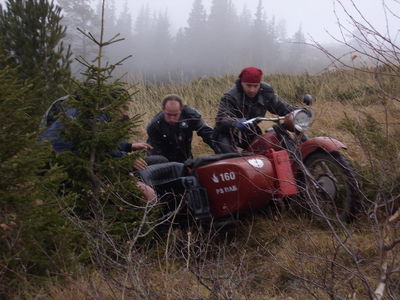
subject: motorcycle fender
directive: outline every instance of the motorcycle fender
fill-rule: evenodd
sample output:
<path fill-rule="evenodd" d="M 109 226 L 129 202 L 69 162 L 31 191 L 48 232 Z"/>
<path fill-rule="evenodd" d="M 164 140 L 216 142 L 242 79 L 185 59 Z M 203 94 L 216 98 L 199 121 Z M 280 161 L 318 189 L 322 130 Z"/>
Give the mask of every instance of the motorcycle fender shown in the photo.
<path fill-rule="evenodd" d="M 297 185 L 294 177 L 291 160 L 289 154 L 286 150 L 276 151 L 270 148 L 270 152 L 267 155 L 271 161 L 273 165 L 275 172 L 277 180 L 277 190 L 279 197 L 285 197 L 299 193 L 298 192 Z"/>
<path fill-rule="evenodd" d="M 311 138 L 309 139 L 305 142 L 299 145 L 299 146 L 303 159 L 307 157 L 310 153 L 314 152 L 319 149 L 321 149 L 326 152 L 331 152 L 340 149 L 347 149 L 347 146 L 341 142 L 333 138 L 329 137 L 314 137 L 316 138 Z"/>

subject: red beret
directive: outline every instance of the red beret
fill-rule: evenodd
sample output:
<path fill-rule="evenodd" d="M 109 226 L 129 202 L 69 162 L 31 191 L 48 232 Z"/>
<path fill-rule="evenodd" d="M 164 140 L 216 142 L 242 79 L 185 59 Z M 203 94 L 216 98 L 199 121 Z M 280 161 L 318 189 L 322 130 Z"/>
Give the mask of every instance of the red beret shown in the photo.
<path fill-rule="evenodd" d="M 240 78 L 241 82 L 252 83 L 260 83 L 262 78 L 263 73 L 262 72 L 261 70 L 255 67 L 247 67 L 243 69 L 239 75 L 239 80 Z"/>

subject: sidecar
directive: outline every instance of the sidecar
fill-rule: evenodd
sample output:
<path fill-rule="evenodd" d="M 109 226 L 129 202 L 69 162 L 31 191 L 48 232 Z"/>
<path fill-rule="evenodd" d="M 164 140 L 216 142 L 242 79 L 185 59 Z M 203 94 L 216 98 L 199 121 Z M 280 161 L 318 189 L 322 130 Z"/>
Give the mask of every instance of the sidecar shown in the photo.
<path fill-rule="evenodd" d="M 159 201 L 164 201 L 172 208 L 176 207 L 177 202 L 182 201 L 190 212 L 197 219 L 202 220 L 212 218 L 217 218 L 237 214 L 237 212 L 253 209 L 264 206 L 270 201 L 297 194 L 298 191 L 289 156 L 287 151 L 270 149 L 266 156 L 249 153 L 234 153 L 210 155 L 188 160 L 184 163 L 171 162 L 149 166 L 146 170 L 139 171 L 140 179 L 155 190 Z"/>

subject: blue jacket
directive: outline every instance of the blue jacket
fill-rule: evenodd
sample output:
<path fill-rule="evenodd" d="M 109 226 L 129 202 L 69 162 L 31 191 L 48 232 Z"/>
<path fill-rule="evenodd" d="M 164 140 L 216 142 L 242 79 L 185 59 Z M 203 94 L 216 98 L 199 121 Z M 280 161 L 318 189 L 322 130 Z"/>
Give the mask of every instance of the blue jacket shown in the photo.
<path fill-rule="evenodd" d="M 60 133 L 63 127 L 60 117 L 49 127 L 40 134 L 39 141 L 48 140 L 51 144 L 54 150 L 58 153 L 69 150 L 74 151 L 74 146 L 62 140 Z M 132 144 L 128 142 L 122 142 L 119 146 L 117 151 L 116 151 L 111 155 L 118 158 L 123 156 L 127 153 L 132 151 Z M 66 115 L 72 118 L 78 117 L 78 110 L 74 108 L 70 108 L 65 111 Z M 107 115 L 102 115 L 99 119 L 99 121 L 107 121 L 108 119 Z"/>

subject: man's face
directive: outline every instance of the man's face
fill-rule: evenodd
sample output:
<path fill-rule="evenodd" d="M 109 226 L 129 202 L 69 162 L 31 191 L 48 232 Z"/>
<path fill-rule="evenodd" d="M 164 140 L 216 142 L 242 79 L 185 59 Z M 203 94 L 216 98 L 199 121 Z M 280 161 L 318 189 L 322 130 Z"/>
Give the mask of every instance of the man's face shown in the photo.
<path fill-rule="evenodd" d="M 182 109 L 179 102 L 174 100 L 169 100 L 165 105 L 165 107 L 163 111 L 164 115 L 164 118 L 167 123 L 173 125 L 177 123 L 180 117 Z"/>
<path fill-rule="evenodd" d="M 260 83 L 251 83 L 241 82 L 241 84 L 246 95 L 250 98 L 254 98 L 257 94 L 260 88 Z"/>

